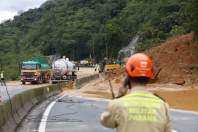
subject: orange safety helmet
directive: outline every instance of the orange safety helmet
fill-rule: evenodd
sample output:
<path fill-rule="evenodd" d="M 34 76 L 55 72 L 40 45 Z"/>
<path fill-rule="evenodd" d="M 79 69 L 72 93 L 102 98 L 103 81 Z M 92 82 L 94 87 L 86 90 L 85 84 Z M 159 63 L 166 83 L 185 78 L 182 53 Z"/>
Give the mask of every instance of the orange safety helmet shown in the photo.
<path fill-rule="evenodd" d="M 133 55 L 128 59 L 128 60 L 126 64 L 126 70 L 128 74 L 128 76 L 133 77 L 143 77 L 152 78 L 153 74 L 153 63 L 150 57 L 149 58 L 146 54 L 142 53 L 137 53 Z"/>

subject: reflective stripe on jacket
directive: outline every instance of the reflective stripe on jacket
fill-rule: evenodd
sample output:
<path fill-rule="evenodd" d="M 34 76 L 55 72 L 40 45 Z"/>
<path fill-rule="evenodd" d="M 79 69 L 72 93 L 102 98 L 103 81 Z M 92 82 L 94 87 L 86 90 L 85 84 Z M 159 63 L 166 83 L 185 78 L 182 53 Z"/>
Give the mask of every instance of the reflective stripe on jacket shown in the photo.
<path fill-rule="evenodd" d="M 111 128 L 117 128 L 117 132 L 172 132 L 167 104 L 159 98 L 155 96 L 151 93 L 146 91 L 135 91 L 124 97 L 114 100 L 110 102 L 107 108 L 107 111 L 103 112 L 101 116 L 101 123 L 105 126 Z"/>

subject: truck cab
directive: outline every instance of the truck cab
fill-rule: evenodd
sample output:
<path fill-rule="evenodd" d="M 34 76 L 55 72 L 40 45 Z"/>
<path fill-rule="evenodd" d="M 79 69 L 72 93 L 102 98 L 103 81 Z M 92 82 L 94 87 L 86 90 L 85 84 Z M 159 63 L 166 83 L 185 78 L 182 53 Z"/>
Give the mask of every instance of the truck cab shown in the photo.
<path fill-rule="evenodd" d="M 44 82 L 50 78 L 50 74 L 48 68 L 49 68 L 48 64 L 41 64 L 40 62 L 34 61 L 25 61 L 27 62 L 22 62 L 21 67 L 21 80 L 22 84 L 25 84 L 27 82 L 36 83 L 40 83 Z"/>

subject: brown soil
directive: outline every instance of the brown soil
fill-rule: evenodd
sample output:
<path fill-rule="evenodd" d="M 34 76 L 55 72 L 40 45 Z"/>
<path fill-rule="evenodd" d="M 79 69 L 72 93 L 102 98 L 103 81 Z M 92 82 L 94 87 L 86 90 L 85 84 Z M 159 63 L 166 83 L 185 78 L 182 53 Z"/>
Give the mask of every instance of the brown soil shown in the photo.
<path fill-rule="evenodd" d="M 79 96 L 91 97 L 102 98 L 108 99 L 112 99 L 112 93 L 110 92 L 110 88 L 108 80 L 110 78 L 106 78 L 105 80 L 104 76 L 99 77 L 101 78 L 92 81 L 83 86 L 81 89 L 71 89 L 72 86 L 71 85 L 67 85 L 64 90 L 65 90 L 65 93 L 64 94 Z M 114 89 L 114 92 L 117 93 L 119 87 L 121 86 L 120 79 L 116 78 L 112 79 L 111 77 L 111 82 Z M 116 81 L 120 80 L 119 81 L 119 82 Z M 119 75 L 118 77 L 120 77 Z"/>
<path fill-rule="evenodd" d="M 170 39 L 168 40 L 164 43 L 157 47 L 155 47 L 145 52 L 153 58 L 156 69 L 161 69 L 160 73 L 159 74 L 157 82 L 164 83 L 169 83 L 182 84 L 180 85 L 186 84 L 190 84 L 198 82 L 197 65 L 197 56 L 196 52 L 198 49 L 197 45 L 193 41 L 193 36 L 192 34 L 188 34 L 186 35 L 178 36 Z"/>
<path fill-rule="evenodd" d="M 198 89 L 188 89 L 190 90 L 174 91 L 157 91 L 156 93 L 165 100 L 166 100 L 171 107 L 171 108 L 180 109 L 195 111 L 198 111 L 198 102 L 197 104 L 198 96 Z"/>

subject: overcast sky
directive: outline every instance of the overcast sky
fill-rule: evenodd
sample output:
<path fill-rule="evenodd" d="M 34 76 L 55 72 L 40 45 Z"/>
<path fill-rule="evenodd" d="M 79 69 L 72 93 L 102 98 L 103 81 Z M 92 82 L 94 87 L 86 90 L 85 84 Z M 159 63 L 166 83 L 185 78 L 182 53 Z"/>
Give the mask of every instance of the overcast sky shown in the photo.
<path fill-rule="evenodd" d="M 9 19 L 13 19 L 14 16 L 20 11 L 27 11 L 29 9 L 36 8 L 38 7 L 46 1 L 48 0 L 0 0 L 0 23 L 4 21 Z"/>

